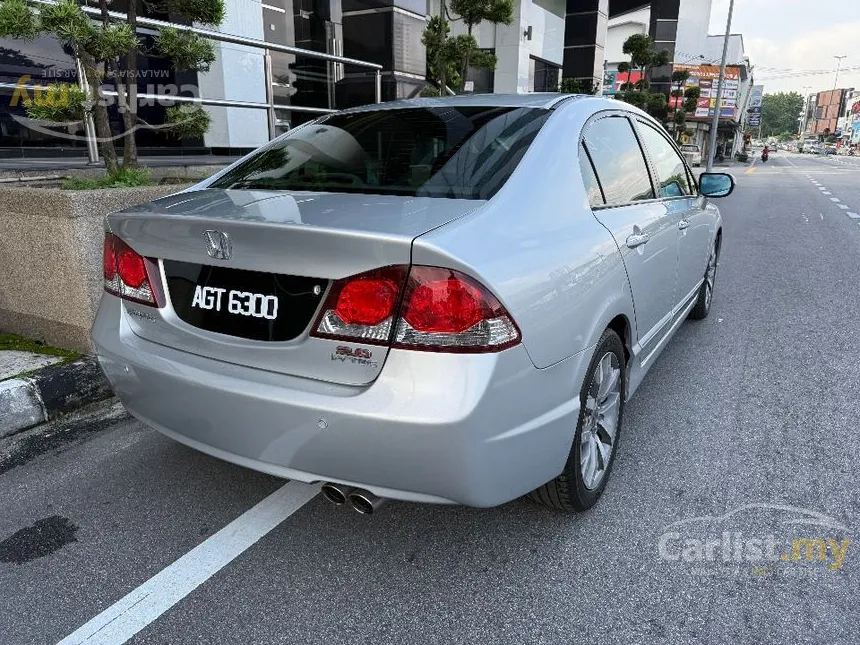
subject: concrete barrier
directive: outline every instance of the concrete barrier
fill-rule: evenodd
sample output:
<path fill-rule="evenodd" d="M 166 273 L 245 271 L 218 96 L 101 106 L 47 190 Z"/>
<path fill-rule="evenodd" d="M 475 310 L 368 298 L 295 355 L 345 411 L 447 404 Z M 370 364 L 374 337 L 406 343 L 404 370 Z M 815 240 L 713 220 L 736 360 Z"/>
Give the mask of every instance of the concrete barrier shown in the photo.
<path fill-rule="evenodd" d="M 90 353 L 89 331 L 103 288 L 102 266 L 103 218 L 110 213 L 177 192 L 185 187 L 180 184 L 143 187 L 77 191 L 54 188 L 0 187 L 0 330 L 42 340 L 48 344 Z"/>

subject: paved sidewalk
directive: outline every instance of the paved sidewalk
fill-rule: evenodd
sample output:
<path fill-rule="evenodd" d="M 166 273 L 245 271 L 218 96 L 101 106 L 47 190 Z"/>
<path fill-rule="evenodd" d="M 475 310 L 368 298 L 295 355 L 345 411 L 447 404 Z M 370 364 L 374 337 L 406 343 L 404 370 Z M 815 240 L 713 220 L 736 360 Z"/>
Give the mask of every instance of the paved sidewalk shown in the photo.
<path fill-rule="evenodd" d="M 78 408 L 109 397 L 111 392 L 103 373 L 93 357 L 80 357 L 77 353 L 40 346 L 36 343 L 8 334 L 0 334 L 0 415 L 0 439 L 14 434 L 38 424 L 51 420 Z"/>

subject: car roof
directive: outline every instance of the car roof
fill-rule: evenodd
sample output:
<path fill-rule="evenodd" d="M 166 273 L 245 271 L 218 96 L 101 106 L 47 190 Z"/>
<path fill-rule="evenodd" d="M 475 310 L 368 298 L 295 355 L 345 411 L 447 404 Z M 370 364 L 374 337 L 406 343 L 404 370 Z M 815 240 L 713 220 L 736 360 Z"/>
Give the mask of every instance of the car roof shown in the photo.
<path fill-rule="evenodd" d="M 425 97 L 370 104 L 344 110 L 345 113 L 379 110 L 384 109 L 399 109 L 429 107 L 466 107 L 525 107 L 550 109 L 567 100 L 585 98 L 589 95 L 579 95 L 547 92 L 543 93 L 508 94 L 464 94 L 446 97 Z"/>

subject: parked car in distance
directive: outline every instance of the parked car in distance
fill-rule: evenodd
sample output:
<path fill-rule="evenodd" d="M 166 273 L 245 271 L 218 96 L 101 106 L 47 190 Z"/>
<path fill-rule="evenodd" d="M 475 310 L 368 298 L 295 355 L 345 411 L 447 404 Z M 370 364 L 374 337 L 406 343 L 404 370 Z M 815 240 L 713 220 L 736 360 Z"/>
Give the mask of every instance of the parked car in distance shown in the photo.
<path fill-rule="evenodd" d="M 680 149 L 689 165 L 694 166 L 701 166 L 702 162 L 702 157 L 701 148 L 699 145 L 691 144 L 680 145 Z"/>
<path fill-rule="evenodd" d="M 807 139 L 803 141 L 801 151 L 802 153 L 813 154 L 818 154 L 819 143 L 817 139 Z"/>
<path fill-rule="evenodd" d="M 371 105 L 334 113 L 297 127 L 208 179 L 178 194 L 108 216 L 103 257 L 104 292 L 91 334 L 99 361 L 119 399 L 132 414 L 158 431 L 205 453 L 276 476 L 322 485 L 326 499 L 371 514 L 385 498 L 489 507 L 527 494 L 553 508 L 569 511 L 589 509 L 602 494 L 614 462 L 625 405 L 670 339 L 687 318 L 704 319 L 711 309 L 722 236 L 721 214 L 710 198 L 728 195 L 735 185 L 730 174 L 703 173 L 698 181 L 659 122 L 631 105 L 604 98 L 554 94 L 521 94 L 431 98 Z"/>

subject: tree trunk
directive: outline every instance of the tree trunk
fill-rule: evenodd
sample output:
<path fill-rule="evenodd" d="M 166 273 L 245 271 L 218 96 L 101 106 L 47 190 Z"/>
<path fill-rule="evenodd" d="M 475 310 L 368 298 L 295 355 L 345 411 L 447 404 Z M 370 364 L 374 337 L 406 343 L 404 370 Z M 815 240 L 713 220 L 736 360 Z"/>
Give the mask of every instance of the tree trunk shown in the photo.
<path fill-rule="evenodd" d="M 106 104 L 101 91 L 101 84 L 95 60 L 91 55 L 85 52 L 79 52 L 86 80 L 90 88 L 90 95 L 94 103 L 92 108 L 94 125 L 96 132 L 98 149 L 104 161 L 106 169 L 109 174 L 115 173 L 118 168 L 118 160 L 113 142 Z"/>
<path fill-rule="evenodd" d="M 446 76 L 445 50 L 447 21 L 446 16 L 446 4 L 445 0 L 441 0 L 440 9 L 440 18 L 441 22 L 440 41 L 437 57 L 437 67 L 439 75 L 440 89 L 440 97 L 446 97 L 446 85 L 447 81 Z"/>
<path fill-rule="evenodd" d="M 130 137 L 132 141 L 131 145 L 134 149 L 133 114 L 129 108 L 125 79 L 117 59 L 111 59 L 104 62 L 113 73 L 115 89 L 117 94 L 117 106 L 123 120 L 124 134 L 124 144 L 123 167 L 127 167 L 129 158 L 132 158 L 132 167 L 136 162 L 136 149 L 130 157 L 128 141 Z M 103 26 L 107 27 L 110 23 L 107 0 L 99 0 L 99 5 Z M 129 6 L 129 11 L 136 11 L 136 7 Z M 129 5 L 135 5 L 132 0 Z"/>
<path fill-rule="evenodd" d="M 461 76 L 462 80 L 462 86 L 461 91 L 465 90 L 465 85 L 467 81 L 471 50 L 469 49 L 466 53 L 463 64 L 462 72 Z M 467 32 L 468 36 L 472 37 L 472 24 L 467 22 Z"/>

